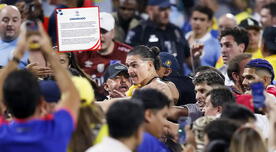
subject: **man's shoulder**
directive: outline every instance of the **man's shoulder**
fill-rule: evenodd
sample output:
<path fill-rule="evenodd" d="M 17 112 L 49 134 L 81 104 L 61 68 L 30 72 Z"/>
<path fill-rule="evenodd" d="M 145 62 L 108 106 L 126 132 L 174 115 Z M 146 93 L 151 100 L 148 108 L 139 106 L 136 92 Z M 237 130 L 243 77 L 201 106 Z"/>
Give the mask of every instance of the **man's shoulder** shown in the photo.
<path fill-rule="evenodd" d="M 172 23 L 168 23 L 168 26 L 166 27 L 180 31 L 182 30 L 176 25 Z"/>
<path fill-rule="evenodd" d="M 108 150 L 105 144 L 100 143 L 96 145 L 92 147 L 91 147 L 84 152 L 108 152 Z"/>
<path fill-rule="evenodd" d="M 142 143 L 138 146 L 137 151 L 138 152 L 169 152 L 168 148 L 166 147 L 164 143 L 160 142 L 157 138 L 153 136 L 149 133 L 144 133 L 143 138 L 143 139 Z"/>
<path fill-rule="evenodd" d="M 128 52 L 132 49 L 132 47 L 124 43 L 118 41 L 114 41 L 115 44 L 114 49 L 115 51 Z"/>

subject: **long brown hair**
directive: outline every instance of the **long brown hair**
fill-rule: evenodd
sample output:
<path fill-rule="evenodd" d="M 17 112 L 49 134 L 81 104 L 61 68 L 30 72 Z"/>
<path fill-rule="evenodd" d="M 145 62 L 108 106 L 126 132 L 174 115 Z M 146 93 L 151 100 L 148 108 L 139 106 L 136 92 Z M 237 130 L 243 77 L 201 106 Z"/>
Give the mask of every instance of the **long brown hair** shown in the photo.
<path fill-rule="evenodd" d="M 229 150 L 229 152 L 267 152 L 267 149 L 263 140 L 259 133 L 254 129 L 250 127 L 245 127 L 238 129 L 234 134 L 232 138 Z"/>
<path fill-rule="evenodd" d="M 95 140 L 98 134 L 98 132 L 101 126 L 105 123 L 104 120 L 104 114 L 100 107 L 94 103 L 90 104 L 92 105 L 82 107 L 80 108 L 78 121 L 77 123 L 77 127 L 73 134 L 68 149 L 69 147 L 70 152 L 83 152 L 93 145 L 93 143 Z"/>

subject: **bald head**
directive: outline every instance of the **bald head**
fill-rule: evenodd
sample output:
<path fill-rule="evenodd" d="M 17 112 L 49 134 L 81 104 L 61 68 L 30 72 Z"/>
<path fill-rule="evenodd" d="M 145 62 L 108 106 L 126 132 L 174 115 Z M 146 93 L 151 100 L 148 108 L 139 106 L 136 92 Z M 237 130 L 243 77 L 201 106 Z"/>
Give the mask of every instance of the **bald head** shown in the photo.
<path fill-rule="evenodd" d="M 220 32 L 225 29 L 228 28 L 232 28 L 236 26 L 237 26 L 237 22 L 234 15 L 228 13 L 224 15 L 219 18 L 218 22 L 219 30 Z"/>
<path fill-rule="evenodd" d="M 21 22 L 21 16 L 18 9 L 14 6 L 8 5 L 1 9 L 0 14 L 0 36 L 3 41 L 8 42 L 9 42 L 17 38 L 19 34 Z"/>

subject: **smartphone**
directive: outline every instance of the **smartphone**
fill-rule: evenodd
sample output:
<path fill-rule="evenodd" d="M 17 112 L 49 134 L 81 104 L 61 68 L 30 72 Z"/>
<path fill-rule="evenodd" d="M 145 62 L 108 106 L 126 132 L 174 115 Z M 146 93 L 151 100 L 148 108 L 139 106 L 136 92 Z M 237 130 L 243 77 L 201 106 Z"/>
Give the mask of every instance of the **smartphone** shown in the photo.
<path fill-rule="evenodd" d="M 258 109 L 260 108 L 264 108 L 265 106 L 265 99 L 264 90 L 265 88 L 263 83 L 261 82 L 254 82 L 256 83 L 252 83 L 251 86 L 252 93 L 253 99 L 254 107 Z"/>
<path fill-rule="evenodd" d="M 179 127 L 178 132 L 178 143 L 181 144 L 185 144 L 186 140 L 186 136 L 185 127 L 191 123 L 191 121 L 190 117 L 180 117 L 178 120 Z"/>
<path fill-rule="evenodd" d="M 37 32 L 38 30 L 38 26 L 37 22 L 31 20 L 27 20 L 29 21 L 26 21 L 26 26 L 27 32 Z"/>

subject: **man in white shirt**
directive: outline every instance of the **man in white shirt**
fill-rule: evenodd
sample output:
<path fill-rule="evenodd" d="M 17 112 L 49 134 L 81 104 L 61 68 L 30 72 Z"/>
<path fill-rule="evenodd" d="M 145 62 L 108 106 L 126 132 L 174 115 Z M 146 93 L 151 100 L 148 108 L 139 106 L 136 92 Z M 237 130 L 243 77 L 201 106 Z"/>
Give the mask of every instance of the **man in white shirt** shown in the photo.
<path fill-rule="evenodd" d="M 133 99 L 126 99 L 117 102 L 112 105 L 109 109 L 106 115 L 107 122 L 109 129 L 110 137 L 105 137 L 102 142 L 88 149 L 86 152 L 130 152 L 136 149 L 137 146 L 141 143 L 143 135 L 144 110 L 141 104 Z"/>

